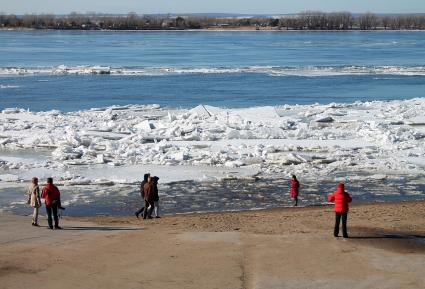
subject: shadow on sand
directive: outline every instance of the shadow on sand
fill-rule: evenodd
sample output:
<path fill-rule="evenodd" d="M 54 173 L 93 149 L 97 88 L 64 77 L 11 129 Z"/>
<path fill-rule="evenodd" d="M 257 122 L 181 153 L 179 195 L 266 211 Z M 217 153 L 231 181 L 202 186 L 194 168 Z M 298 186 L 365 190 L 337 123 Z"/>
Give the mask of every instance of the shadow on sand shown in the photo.
<path fill-rule="evenodd" d="M 419 234 L 416 232 L 393 232 L 389 230 L 366 228 L 353 228 L 352 233 L 349 238 L 350 239 L 359 244 L 368 245 L 378 248 L 387 250 L 394 251 L 401 253 L 425 253 L 425 234 Z"/>
<path fill-rule="evenodd" d="M 143 230 L 143 228 L 125 227 L 104 226 L 65 226 L 67 227 L 62 227 L 62 230 L 69 231 L 138 231 Z"/>
<path fill-rule="evenodd" d="M 375 236 L 349 236 L 349 239 L 393 239 L 406 240 L 410 240 L 425 239 L 425 236 L 423 235 L 411 235 L 393 234 L 385 234 L 387 235 Z"/>

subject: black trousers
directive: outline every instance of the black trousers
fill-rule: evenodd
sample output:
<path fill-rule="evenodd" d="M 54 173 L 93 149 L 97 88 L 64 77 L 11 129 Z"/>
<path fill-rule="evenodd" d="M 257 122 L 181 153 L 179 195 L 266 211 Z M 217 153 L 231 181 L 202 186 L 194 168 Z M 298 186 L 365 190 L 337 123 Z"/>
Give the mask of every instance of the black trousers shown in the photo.
<path fill-rule="evenodd" d="M 348 237 L 347 230 L 347 213 L 335 213 L 335 223 L 334 232 L 334 236 L 337 237 L 339 233 L 339 227 L 341 218 L 342 216 L 342 225 L 343 237 L 346 238 Z"/>
<path fill-rule="evenodd" d="M 55 204 L 54 204 L 47 206 L 46 204 L 46 211 L 48 219 L 48 224 L 52 229 L 53 225 L 52 215 L 53 213 L 53 218 L 55 223 L 55 227 L 58 227 L 59 225 L 58 210 L 58 206 L 56 202 Z"/>
<path fill-rule="evenodd" d="M 144 211 L 144 207 L 142 207 L 134 213 L 138 214 L 136 215 L 139 215 L 143 213 Z"/>
<path fill-rule="evenodd" d="M 143 218 L 146 219 L 147 217 L 151 218 L 152 213 L 154 209 L 154 203 L 153 201 L 149 201 L 145 200 L 145 205 L 143 214 Z M 149 205 L 150 207 L 148 210 Z"/>

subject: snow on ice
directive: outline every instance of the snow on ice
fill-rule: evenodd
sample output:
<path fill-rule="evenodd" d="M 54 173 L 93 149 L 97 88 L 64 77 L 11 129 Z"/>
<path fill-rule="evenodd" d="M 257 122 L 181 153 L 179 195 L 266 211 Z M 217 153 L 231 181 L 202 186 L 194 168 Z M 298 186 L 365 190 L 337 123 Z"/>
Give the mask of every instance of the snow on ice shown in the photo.
<path fill-rule="evenodd" d="M 128 183 L 137 182 L 145 171 L 152 171 L 161 176 L 162 181 L 193 180 L 215 180 L 229 177 L 243 178 L 261 175 L 274 178 L 285 177 L 292 173 L 314 178 L 337 176 L 344 172 L 360 172 L 371 178 L 383 175 L 387 177 L 404 175 L 423 176 L 425 164 L 425 98 L 385 102 L 358 102 L 350 104 L 306 105 L 288 105 L 273 107 L 253 107 L 242 109 L 227 109 L 203 105 L 188 110 L 163 108 L 158 105 L 137 105 L 117 106 L 66 113 L 58 111 L 35 112 L 17 108 L 5 108 L 0 115 L 0 150 L 4 152 L 14 152 L 14 157 L 0 157 L 0 182 L 15 182 L 29 179 L 34 175 L 45 177 L 52 175 L 61 182 L 72 185 Z M 47 150 L 49 154 L 43 158 L 25 157 L 30 152 L 36 155 Z"/>

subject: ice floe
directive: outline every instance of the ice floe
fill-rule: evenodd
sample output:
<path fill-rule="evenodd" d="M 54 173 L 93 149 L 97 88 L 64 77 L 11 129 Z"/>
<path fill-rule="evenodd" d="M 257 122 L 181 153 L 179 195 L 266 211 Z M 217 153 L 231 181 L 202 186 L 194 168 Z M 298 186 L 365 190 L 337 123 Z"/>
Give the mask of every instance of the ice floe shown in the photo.
<path fill-rule="evenodd" d="M 404 175 L 423 176 L 425 153 L 425 98 L 418 98 L 410 100 L 382 102 L 378 101 L 347 104 L 309 105 L 289 105 L 230 109 L 201 105 L 191 109 L 162 108 L 158 105 L 131 105 L 100 108 L 66 113 L 59 111 L 34 112 L 18 108 L 5 108 L 0 115 L 0 151 L 15 151 L 16 157 L 0 157 L 1 182 L 27 180 L 34 175 L 46 176 L 53 175 L 61 182 L 71 185 L 111 185 L 115 183 L 136 182 L 146 170 L 152 169 L 162 176 L 174 176 L 164 180 L 216 180 L 229 177 L 242 178 L 258 175 L 279 178 L 294 173 L 313 178 L 339 176 L 345 172 L 358 172 L 370 174 L 370 178 L 379 179 Z M 19 151 L 33 151 L 35 156 L 39 150 L 48 151 L 49 156 L 44 159 L 19 157 Z"/>
<path fill-rule="evenodd" d="M 56 66 L 28 67 L 0 67 L 0 75 L 86 75 L 90 74 L 117 75 L 147 76 L 170 75 L 193 74 L 224 74 L 247 73 L 264 74 L 279 77 L 292 76 L 313 77 L 328 76 L 351 75 L 391 75 L 414 76 L 425 76 L 425 66 L 354 66 L 350 65 L 332 66 L 262 66 L 258 65 L 254 66 L 242 66 L 238 67 L 230 66 L 216 67 L 212 66 L 202 67 L 193 66 L 183 67 L 176 66 L 162 67 L 140 67 L 136 66 L 132 67 L 116 67 L 96 65 L 81 65 L 75 66 L 60 65 Z"/>

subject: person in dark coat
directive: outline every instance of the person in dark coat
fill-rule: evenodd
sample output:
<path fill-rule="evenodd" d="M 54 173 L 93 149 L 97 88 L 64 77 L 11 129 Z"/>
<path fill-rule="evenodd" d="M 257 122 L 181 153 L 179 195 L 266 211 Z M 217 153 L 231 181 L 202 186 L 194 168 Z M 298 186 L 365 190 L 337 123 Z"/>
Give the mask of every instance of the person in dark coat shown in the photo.
<path fill-rule="evenodd" d="M 160 218 L 159 213 L 159 196 L 158 183 L 159 177 L 155 176 L 153 178 L 153 190 L 154 198 L 153 196 L 154 206 L 154 213 L 156 218 Z"/>
<path fill-rule="evenodd" d="M 148 179 L 150 176 L 150 174 L 148 173 L 146 174 L 144 174 L 144 178 L 142 182 L 141 183 L 139 190 L 143 203 L 144 203 L 144 184 L 147 183 Z M 144 211 L 144 207 L 143 205 L 140 209 L 135 212 L 136 217 L 139 218 L 139 215 L 143 213 Z"/>
<path fill-rule="evenodd" d="M 148 181 L 145 183 L 143 188 L 145 204 L 143 215 L 143 219 L 149 218 L 150 220 L 152 217 L 152 212 L 154 208 L 154 198 L 153 179 L 150 177 L 148 177 Z"/>
<path fill-rule="evenodd" d="M 59 226 L 58 209 L 60 206 L 60 192 L 58 188 L 53 184 L 53 178 L 47 178 L 47 183 L 44 188 L 43 188 L 41 197 L 45 199 L 46 212 L 48 217 L 48 224 L 50 229 L 53 229 L 53 223 L 52 216 L 53 214 L 54 224 L 55 222 L 54 228 L 57 229 L 63 229 Z"/>
<path fill-rule="evenodd" d="M 292 175 L 290 191 L 290 195 L 292 199 L 293 198 L 295 202 L 293 206 L 297 206 L 298 204 L 298 200 L 299 190 L 300 184 L 295 175 Z"/>
<path fill-rule="evenodd" d="M 349 209 L 349 204 L 352 200 L 351 196 L 346 192 L 345 193 L 345 188 L 344 183 L 339 183 L 335 192 L 328 196 L 328 202 L 335 202 L 335 219 L 334 236 L 338 238 L 339 232 L 339 224 L 342 217 L 342 223 L 343 237 L 348 239 L 347 228 L 347 216 Z"/>

